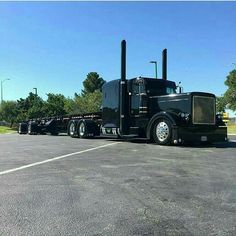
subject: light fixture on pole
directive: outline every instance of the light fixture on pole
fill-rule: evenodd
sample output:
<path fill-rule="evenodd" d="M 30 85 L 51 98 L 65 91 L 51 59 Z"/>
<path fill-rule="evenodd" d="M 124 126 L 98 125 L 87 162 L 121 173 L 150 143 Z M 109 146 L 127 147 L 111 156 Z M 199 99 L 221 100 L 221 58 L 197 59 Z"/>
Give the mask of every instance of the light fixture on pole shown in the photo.
<path fill-rule="evenodd" d="M 157 61 L 151 61 L 149 62 L 155 64 L 155 76 L 157 80 Z"/>
<path fill-rule="evenodd" d="M 2 81 L 1 82 L 1 105 L 3 101 L 3 83 L 8 80 L 11 80 L 8 78 Z"/>
<path fill-rule="evenodd" d="M 37 88 L 33 88 L 35 91 L 35 95 L 37 95 Z"/>

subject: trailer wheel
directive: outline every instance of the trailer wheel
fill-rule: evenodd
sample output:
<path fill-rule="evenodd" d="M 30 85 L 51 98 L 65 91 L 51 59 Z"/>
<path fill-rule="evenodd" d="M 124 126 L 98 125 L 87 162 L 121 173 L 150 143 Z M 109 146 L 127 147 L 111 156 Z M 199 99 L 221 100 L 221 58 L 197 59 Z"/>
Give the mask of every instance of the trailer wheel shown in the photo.
<path fill-rule="evenodd" d="M 81 120 L 79 124 L 78 125 L 78 131 L 77 132 L 80 138 L 85 138 L 87 135 L 87 126 L 85 121 Z"/>
<path fill-rule="evenodd" d="M 28 126 L 27 123 L 19 123 L 18 132 L 20 134 L 27 134 L 28 130 Z"/>
<path fill-rule="evenodd" d="M 153 139 L 157 144 L 162 145 L 166 145 L 170 144 L 171 140 L 171 135 L 172 131 L 171 128 L 171 124 L 169 120 L 165 119 L 160 119 L 154 124 L 153 129 Z"/>
<path fill-rule="evenodd" d="M 76 127 L 77 125 L 77 121 L 75 120 L 71 120 L 68 125 L 68 132 L 67 132 L 69 136 L 73 138 L 77 137 Z"/>
<path fill-rule="evenodd" d="M 28 126 L 28 134 L 31 135 L 36 135 L 38 130 L 38 126 L 36 122 L 30 122 Z"/>

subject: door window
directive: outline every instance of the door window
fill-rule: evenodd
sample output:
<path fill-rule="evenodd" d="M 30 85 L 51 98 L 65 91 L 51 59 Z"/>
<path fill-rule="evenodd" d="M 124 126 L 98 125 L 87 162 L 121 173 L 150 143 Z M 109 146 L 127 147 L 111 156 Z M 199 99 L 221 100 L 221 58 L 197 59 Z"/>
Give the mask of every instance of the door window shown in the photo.
<path fill-rule="evenodd" d="M 135 81 L 132 85 L 131 102 L 131 109 L 130 111 L 131 115 L 135 115 L 139 114 L 139 108 L 141 103 L 142 95 L 146 94 L 144 82 L 142 81 Z"/>

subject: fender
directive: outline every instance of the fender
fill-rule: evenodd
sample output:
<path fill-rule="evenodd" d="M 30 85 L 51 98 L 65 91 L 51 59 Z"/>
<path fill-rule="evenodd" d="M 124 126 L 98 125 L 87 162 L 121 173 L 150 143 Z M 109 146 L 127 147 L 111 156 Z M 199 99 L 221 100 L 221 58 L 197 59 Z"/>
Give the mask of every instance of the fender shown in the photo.
<path fill-rule="evenodd" d="M 174 126 L 176 126 L 177 125 L 176 120 L 171 113 L 165 112 L 166 111 L 162 111 L 160 112 L 159 112 L 152 116 L 152 117 L 149 122 L 147 126 L 146 133 L 147 138 L 150 139 L 151 137 L 151 129 L 156 120 L 161 118 L 165 118 L 169 120 L 172 124 Z"/>

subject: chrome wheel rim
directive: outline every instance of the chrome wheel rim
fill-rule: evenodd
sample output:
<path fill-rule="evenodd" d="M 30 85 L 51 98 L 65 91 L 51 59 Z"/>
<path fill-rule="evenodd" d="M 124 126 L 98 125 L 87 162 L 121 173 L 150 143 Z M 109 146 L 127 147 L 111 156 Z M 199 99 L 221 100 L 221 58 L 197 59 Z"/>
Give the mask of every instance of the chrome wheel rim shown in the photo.
<path fill-rule="evenodd" d="M 79 131 L 80 136 L 83 136 L 85 132 L 85 126 L 83 122 L 80 124 Z"/>
<path fill-rule="evenodd" d="M 168 138 L 169 134 L 169 128 L 167 124 L 168 123 L 166 123 L 163 121 L 159 123 L 158 124 L 156 128 L 156 135 L 160 142 L 163 142 Z"/>
<path fill-rule="evenodd" d="M 75 124 L 73 123 L 71 123 L 70 128 L 70 135 L 74 135 L 75 129 Z"/>

